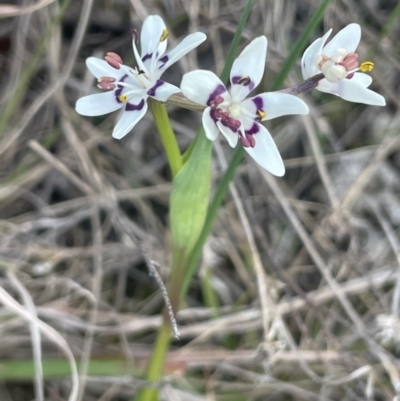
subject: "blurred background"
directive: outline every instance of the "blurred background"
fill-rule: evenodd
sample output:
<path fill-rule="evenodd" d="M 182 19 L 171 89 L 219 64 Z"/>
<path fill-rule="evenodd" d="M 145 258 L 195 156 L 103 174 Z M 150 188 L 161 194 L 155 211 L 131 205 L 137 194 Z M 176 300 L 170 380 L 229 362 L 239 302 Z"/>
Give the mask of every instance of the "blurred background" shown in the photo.
<path fill-rule="evenodd" d="M 146 265 L 154 260 L 165 283 L 168 277 L 170 260 L 168 206 L 171 178 L 163 149 L 150 113 L 120 142 L 110 137 L 117 114 L 91 118 L 78 116 L 73 108 L 78 97 L 96 92 L 94 79 L 84 66 L 88 56 L 103 57 L 108 50 L 121 54 L 125 64 L 134 65 L 130 32 L 133 27 L 139 31 L 146 15 L 161 14 L 170 30 L 169 50 L 190 32 L 204 31 L 209 39 L 166 72 L 163 79 L 179 86 L 182 74 L 198 67 L 220 73 L 246 1 L 124 0 L 46 0 L 11 2 L 0 4 L 0 401 L 67 400 L 77 379 L 69 367 L 72 356 L 78 364 L 79 391 L 74 400 L 130 400 L 144 383 L 143 372 L 160 324 L 164 302 L 157 282 Z M 400 392 L 400 165 L 399 148 L 400 6 L 396 0 L 332 0 L 310 43 L 332 27 L 334 34 L 352 21 L 362 25 L 360 59 L 374 61 L 372 89 L 386 97 L 386 108 L 357 104 L 315 91 L 302 95 L 310 108 L 310 116 L 290 116 L 267 122 L 288 169 L 280 180 L 259 169 L 249 157 L 241 164 L 219 213 L 184 305 L 177 318 L 182 338 L 172 341 L 160 387 L 162 400 L 290 401 L 297 400 L 398 400 Z M 267 91 L 296 41 L 321 2 L 316 0 L 255 1 L 239 50 L 257 36 L 266 35 L 269 39 L 266 69 L 261 91 Z M 201 122 L 201 113 L 170 106 L 170 117 L 182 150 L 189 146 Z M 233 152 L 224 140 L 214 143 L 214 189 Z M 300 58 L 285 83 L 285 88 L 301 82 Z"/>

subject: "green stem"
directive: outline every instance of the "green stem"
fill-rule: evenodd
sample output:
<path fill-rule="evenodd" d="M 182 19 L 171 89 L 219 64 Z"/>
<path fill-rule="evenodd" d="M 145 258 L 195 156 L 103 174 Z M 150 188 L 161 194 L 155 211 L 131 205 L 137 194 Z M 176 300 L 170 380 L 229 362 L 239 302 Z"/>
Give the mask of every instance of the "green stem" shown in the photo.
<path fill-rule="evenodd" d="M 171 126 L 168 115 L 165 105 L 160 102 L 156 101 L 152 99 L 148 99 L 149 107 L 152 113 L 164 147 L 167 156 L 168 162 L 173 176 L 174 178 L 182 166 L 182 158 L 178 144 L 174 133 Z"/>
<path fill-rule="evenodd" d="M 169 347 L 172 329 L 168 318 L 164 318 L 163 323 L 159 330 L 149 363 L 146 373 L 146 379 L 152 383 L 157 383 L 162 374 L 164 364 Z M 154 387 L 146 387 L 139 392 L 136 399 L 138 401 L 158 401 L 158 389 Z"/>
<path fill-rule="evenodd" d="M 162 376 L 165 361 L 168 351 L 171 337 L 172 329 L 169 315 L 167 310 L 164 310 L 163 317 L 163 322 L 159 330 L 149 363 L 145 375 L 148 382 L 156 384 Z M 187 262 L 187 258 L 183 256 L 183 252 L 175 252 L 173 256 L 169 292 L 171 295 L 170 301 L 174 314 L 177 312 L 179 304 L 179 293 L 182 286 L 184 272 Z M 146 387 L 141 390 L 135 399 L 137 401 L 158 401 L 158 389 L 155 387 Z"/>

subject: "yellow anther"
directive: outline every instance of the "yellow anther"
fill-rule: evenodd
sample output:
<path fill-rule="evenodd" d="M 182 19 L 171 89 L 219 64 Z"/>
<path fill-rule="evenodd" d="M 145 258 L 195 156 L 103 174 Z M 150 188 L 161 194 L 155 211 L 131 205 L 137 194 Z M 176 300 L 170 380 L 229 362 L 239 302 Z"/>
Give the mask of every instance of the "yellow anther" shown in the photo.
<path fill-rule="evenodd" d="M 372 71 L 374 67 L 374 63 L 370 61 L 366 61 L 362 63 L 361 62 L 360 69 L 363 72 L 368 72 Z"/>
<path fill-rule="evenodd" d="M 122 102 L 124 103 L 128 101 L 128 97 L 124 95 L 122 95 L 122 94 L 118 96 L 118 99 Z"/>
<path fill-rule="evenodd" d="M 261 119 L 262 120 L 265 118 L 266 114 L 263 110 L 257 110 L 257 113 Z"/>
<path fill-rule="evenodd" d="M 169 31 L 166 29 L 164 29 L 162 33 L 160 38 L 160 42 L 162 42 L 166 40 L 169 34 Z"/>

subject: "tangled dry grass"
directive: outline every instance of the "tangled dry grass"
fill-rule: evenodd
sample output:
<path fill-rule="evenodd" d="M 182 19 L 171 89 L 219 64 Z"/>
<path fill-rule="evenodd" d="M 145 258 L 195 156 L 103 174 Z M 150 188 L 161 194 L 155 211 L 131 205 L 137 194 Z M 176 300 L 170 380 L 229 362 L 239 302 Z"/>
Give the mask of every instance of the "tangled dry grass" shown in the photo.
<path fill-rule="evenodd" d="M 0 6 L 0 77 L 1 81 L 0 126 L 0 401 L 67 400 L 80 383 L 74 400 L 130 400 L 143 384 L 142 373 L 160 324 L 163 301 L 156 280 L 148 272 L 146 261 L 155 260 L 165 282 L 168 276 L 170 256 L 167 212 L 170 182 L 167 164 L 150 114 L 121 142 L 110 138 L 116 115 L 91 119 L 78 116 L 73 109 L 76 99 L 93 91 L 93 81 L 84 64 L 85 57 L 115 50 L 131 61 L 130 31 L 151 14 L 162 14 L 171 30 L 171 44 L 189 32 L 200 30 L 208 34 L 208 41 L 169 71 L 166 80 L 178 85 L 183 72 L 198 67 L 220 72 L 245 2 L 205 1 L 44 1 L 21 1 L 18 6 Z M 335 32 L 352 21 L 362 25 L 361 57 L 375 61 L 373 89 L 385 96 L 388 106 L 381 108 L 349 103 L 335 97 L 313 92 L 302 96 L 312 109 L 309 116 L 274 120 L 271 128 L 288 170 L 281 180 L 259 170 L 250 159 L 241 165 L 217 219 L 183 309 L 177 317 L 182 339 L 173 341 L 160 387 L 163 400 L 204 400 L 398 400 L 400 396 L 400 235 L 400 187 L 399 6 L 395 0 L 334 0 L 313 40 L 331 26 Z M 256 2 L 243 36 L 242 47 L 253 38 L 264 33 L 269 40 L 265 89 L 269 86 L 293 44 L 320 2 L 316 0 Z M 200 114 L 170 106 L 171 119 L 183 150 L 190 144 L 200 123 Z M 214 178 L 217 183 L 232 152 L 223 141 L 215 146 Z M 296 67 L 285 84 L 300 83 L 300 69 Z M 72 358 L 78 363 L 77 372 L 71 371 Z"/>

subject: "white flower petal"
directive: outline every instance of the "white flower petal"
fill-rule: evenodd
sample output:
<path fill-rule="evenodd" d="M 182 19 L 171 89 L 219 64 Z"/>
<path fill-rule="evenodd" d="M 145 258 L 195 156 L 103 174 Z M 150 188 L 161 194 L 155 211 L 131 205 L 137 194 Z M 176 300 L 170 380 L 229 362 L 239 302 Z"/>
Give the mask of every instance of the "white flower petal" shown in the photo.
<path fill-rule="evenodd" d="M 279 177 L 283 176 L 285 172 L 285 168 L 280 154 L 272 137 L 267 129 L 260 123 L 254 123 L 258 125 L 259 131 L 258 133 L 254 134 L 254 137 L 256 144 L 254 148 L 248 147 L 244 147 L 248 154 L 262 167 L 268 171 L 272 174 Z"/>
<path fill-rule="evenodd" d="M 231 96 L 234 102 L 241 102 L 255 87 L 259 85 L 263 75 L 265 67 L 267 48 L 267 38 L 264 36 L 260 36 L 251 41 L 243 50 L 239 56 L 234 62 L 230 73 L 231 91 Z M 246 82 L 246 85 L 237 81 L 242 82 Z M 248 81 L 243 81 L 246 77 Z"/>
<path fill-rule="evenodd" d="M 316 56 L 321 54 L 323 48 L 327 39 L 330 35 L 333 29 L 330 29 L 323 37 L 316 40 L 307 48 L 302 57 L 301 64 L 303 79 L 307 79 L 316 75 L 320 72 L 317 67 L 315 60 Z"/>
<path fill-rule="evenodd" d="M 122 138 L 131 131 L 138 122 L 145 114 L 147 110 L 148 106 L 146 100 L 142 105 L 141 101 L 145 99 L 135 99 L 135 105 L 141 105 L 135 110 L 125 111 L 124 110 L 113 131 L 112 136 L 117 139 L 121 139 Z M 133 102 L 131 99 L 130 103 Z"/>
<path fill-rule="evenodd" d="M 195 33 L 191 34 L 184 38 L 182 42 L 181 42 L 171 51 L 165 55 L 162 59 L 162 63 L 158 68 L 163 72 L 182 57 L 205 41 L 207 37 L 204 33 L 200 32 Z"/>
<path fill-rule="evenodd" d="M 86 65 L 87 67 L 94 76 L 98 79 L 98 78 L 107 76 L 108 77 L 113 77 L 122 76 L 121 72 L 118 70 L 109 65 L 105 60 L 98 58 L 94 57 L 90 57 L 86 59 Z"/>
<path fill-rule="evenodd" d="M 235 133 L 229 128 L 225 126 L 219 121 L 216 122 L 218 123 L 216 123 L 220 131 L 225 137 L 232 148 L 236 147 L 238 140 L 239 137 L 237 133 Z"/>
<path fill-rule="evenodd" d="M 197 70 L 184 74 L 183 76 L 180 88 L 183 94 L 190 100 L 202 105 L 207 106 L 211 96 L 218 92 L 225 100 L 230 100 L 230 97 L 223 83 L 215 74 L 210 71 L 204 70 Z"/>
<path fill-rule="evenodd" d="M 373 91 L 368 89 L 357 82 L 350 79 L 345 79 L 339 82 L 339 96 L 345 100 L 360 103 L 378 106 L 385 106 L 386 102 L 384 98 L 379 94 Z"/>
<path fill-rule="evenodd" d="M 284 115 L 307 114 L 309 113 L 309 109 L 305 102 L 296 96 L 284 93 L 272 92 L 270 93 L 263 93 L 252 98 L 246 99 L 241 105 L 248 115 L 253 117 L 253 119 L 260 117 L 256 110 L 263 110 L 266 114 L 262 121 L 279 117 Z"/>
<path fill-rule="evenodd" d="M 336 34 L 328 43 L 323 50 L 323 54 L 329 57 L 335 54 L 338 49 L 345 49 L 349 52 L 354 52 L 359 44 L 361 37 L 361 29 L 359 24 L 353 23 L 348 25 Z"/>
<path fill-rule="evenodd" d="M 373 80 L 371 76 L 367 74 L 358 72 L 357 71 L 351 79 L 352 81 L 357 82 L 363 86 L 365 87 L 369 87 Z"/>
<path fill-rule="evenodd" d="M 207 107 L 203 112 L 202 121 L 205 134 L 206 132 L 206 136 L 210 141 L 214 141 L 218 138 L 219 130 L 215 122 L 212 118 L 210 113 L 211 109 L 211 107 Z"/>
<path fill-rule="evenodd" d="M 140 37 L 141 49 L 141 58 L 152 55 L 154 52 L 158 51 L 158 58 L 162 56 L 166 50 L 167 44 L 167 39 L 160 43 L 160 39 L 166 26 L 163 20 L 160 16 L 156 15 L 149 15 L 145 20 L 143 24 Z"/>
<path fill-rule="evenodd" d="M 353 79 L 344 79 L 337 83 L 331 83 L 324 79 L 319 82 L 319 85 L 315 88 L 323 92 L 333 94 L 340 97 L 345 100 L 353 102 L 372 105 L 379 106 L 385 106 L 386 102 L 384 98 L 379 94 L 373 91 L 366 88 L 363 83 Z"/>
<path fill-rule="evenodd" d="M 181 91 L 180 90 L 179 88 L 173 85 L 160 80 L 156 80 L 158 81 L 154 84 L 154 86 L 147 90 L 147 95 L 161 102 L 166 102 L 170 96 Z"/>
<path fill-rule="evenodd" d="M 123 104 L 117 102 L 115 96 L 114 91 L 110 91 L 101 93 L 89 95 L 81 98 L 77 100 L 75 108 L 78 113 L 85 116 L 97 116 L 107 114 L 117 110 L 123 106 Z"/>
<path fill-rule="evenodd" d="M 324 78 L 318 82 L 318 87 L 317 85 L 316 89 L 322 92 L 333 94 L 339 96 L 338 91 L 340 90 L 338 89 L 339 83 L 334 83 L 330 82 Z"/>

